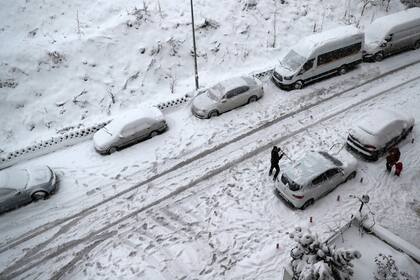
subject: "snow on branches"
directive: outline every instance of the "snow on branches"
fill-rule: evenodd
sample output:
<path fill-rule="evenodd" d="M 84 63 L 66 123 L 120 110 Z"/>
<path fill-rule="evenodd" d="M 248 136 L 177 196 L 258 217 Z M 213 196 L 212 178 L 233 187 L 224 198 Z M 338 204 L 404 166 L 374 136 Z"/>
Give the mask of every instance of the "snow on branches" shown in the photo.
<path fill-rule="evenodd" d="M 351 279 L 353 272 L 351 261 L 356 258 L 362 257 L 359 251 L 348 249 L 336 249 L 335 246 L 330 246 L 320 241 L 317 235 L 313 234 L 308 230 L 304 232 L 300 227 L 296 227 L 293 233 L 289 233 L 289 237 L 295 241 L 296 245 L 291 251 L 293 275 L 293 280 L 332 280 L 339 279 L 344 280 Z"/>
<path fill-rule="evenodd" d="M 382 254 L 380 254 L 376 257 L 375 258 L 375 262 L 377 266 L 377 271 L 374 277 L 374 280 L 413 280 L 414 278 L 406 272 L 400 271 L 395 261 L 391 255 L 387 256 Z"/>

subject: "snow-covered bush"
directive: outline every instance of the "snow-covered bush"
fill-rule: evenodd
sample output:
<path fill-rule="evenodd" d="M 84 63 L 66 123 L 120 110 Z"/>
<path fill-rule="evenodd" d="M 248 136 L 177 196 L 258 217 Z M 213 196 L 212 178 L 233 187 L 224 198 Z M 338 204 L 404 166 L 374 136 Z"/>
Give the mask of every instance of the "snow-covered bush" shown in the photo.
<path fill-rule="evenodd" d="M 293 275 L 293 280 L 346 280 L 351 279 L 353 272 L 351 261 L 356 258 L 362 257 L 359 251 L 348 249 L 336 249 L 335 246 L 330 246 L 320 241 L 317 235 L 313 234 L 308 230 L 304 233 L 301 228 L 297 226 L 293 233 L 289 233 L 289 237 L 295 241 L 296 245 L 291 251 Z"/>
<path fill-rule="evenodd" d="M 375 275 L 374 276 L 374 280 L 410 280 L 414 279 L 412 276 L 405 272 L 400 271 L 391 255 L 387 256 L 382 254 L 380 254 L 376 257 L 375 258 L 375 262 L 377 266 L 377 271 Z"/>

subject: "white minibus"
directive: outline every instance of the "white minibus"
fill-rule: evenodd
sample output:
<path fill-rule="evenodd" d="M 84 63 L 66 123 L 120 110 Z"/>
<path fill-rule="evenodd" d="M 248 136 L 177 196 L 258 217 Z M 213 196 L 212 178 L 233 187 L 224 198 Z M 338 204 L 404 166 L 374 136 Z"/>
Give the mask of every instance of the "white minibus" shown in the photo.
<path fill-rule="evenodd" d="M 345 74 L 347 70 L 362 62 L 362 53 L 364 42 L 364 34 L 355 27 L 351 26 L 343 26 L 308 36 L 286 51 L 284 56 L 280 60 L 273 73 L 272 78 L 275 84 L 284 89 L 299 89 L 308 83 L 336 73 Z"/>

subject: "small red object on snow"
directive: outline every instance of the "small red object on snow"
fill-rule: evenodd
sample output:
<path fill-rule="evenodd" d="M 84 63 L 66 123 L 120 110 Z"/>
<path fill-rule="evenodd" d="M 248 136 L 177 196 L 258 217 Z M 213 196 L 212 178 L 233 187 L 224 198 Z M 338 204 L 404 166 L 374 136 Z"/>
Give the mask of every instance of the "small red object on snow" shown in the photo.
<path fill-rule="evenodd" d="M 337 196 L 337 201 L 340 201 L 340 195 Z"/>
<path fill-rule="evenodd" d="M 310 216 L 310 223 L 314 222 L 313 221 L 312 216 Z"/>
<path fill-rule="evenodd" d="M 276 249 L 279 249 L 279 243 L 276 244 Z"/>
<path fill-rule="evenodd" d="M 363 177 L 360 178 L 360 183 L 363 183 Z"/>
<path fill-rule="evenodd" d="M 403 166 L 402 162 L 397 162 L 395 165 L 395 175 L 400 176 L 401 172 L 402 172 Z"/>

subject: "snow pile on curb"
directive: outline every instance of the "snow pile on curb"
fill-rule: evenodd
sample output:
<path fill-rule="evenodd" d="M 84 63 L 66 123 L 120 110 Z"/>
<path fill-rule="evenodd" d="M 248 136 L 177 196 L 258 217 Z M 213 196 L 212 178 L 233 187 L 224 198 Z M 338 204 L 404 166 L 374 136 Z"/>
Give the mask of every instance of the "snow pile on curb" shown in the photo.
<path fill-rule="evenodd" d="M 32 145 L 10 152 L 4 157 L 0 157 L 0 169 L 3 169 L 23 160 L 26 160 L 55 151 L 64 147 L 70 146 L 88 139 L 91 138 L 94 133 L 103 127 L 111 121 L 106 121 L 90 126 L 81 128 L 64 133 L 62 135 L 54 136 L 49 139 L 44 141 L 40 141 Z"/>

